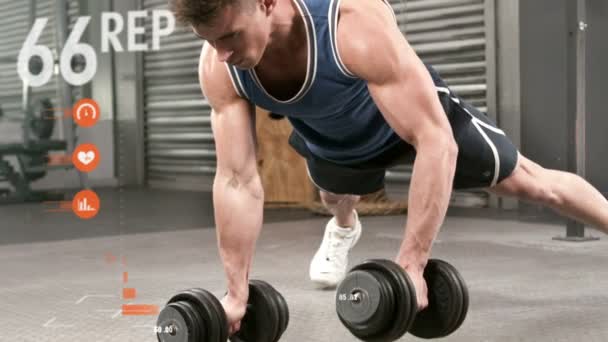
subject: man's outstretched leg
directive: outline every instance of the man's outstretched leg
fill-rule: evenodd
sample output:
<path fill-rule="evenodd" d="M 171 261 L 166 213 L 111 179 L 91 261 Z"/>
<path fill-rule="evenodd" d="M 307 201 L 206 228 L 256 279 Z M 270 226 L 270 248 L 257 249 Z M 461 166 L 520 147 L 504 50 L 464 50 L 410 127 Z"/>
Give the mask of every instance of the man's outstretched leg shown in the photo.
<path fill-rule="evenodd" d="M 525 201 L 545 205 L 565 216 L 579 221 L 608 234 L 608 202 L 602 194 L 584 179 L 576 174 L 544 168 L 530 160 L 520 154 L 516 168 L 510 176 L 489 190 L 499 195 L 517 197 Z"/>
<path fill-rule="evenodd" d="M 359 239 L 361 234 L 361 224 L 354 208 L 359 200 L 359 196 L 349 195 L 338 195 L 320 191 L 321 200 L 330 213 L 333 214 L 333 218 L 327 223 L 322 243 L 312 260 L 310 267 L 309 274 L 311 279 L 318 287 L 327 288 L 333 288 L 343 279 L 346 273 L 348 265 L 348 252 L 352 249 Z"/>

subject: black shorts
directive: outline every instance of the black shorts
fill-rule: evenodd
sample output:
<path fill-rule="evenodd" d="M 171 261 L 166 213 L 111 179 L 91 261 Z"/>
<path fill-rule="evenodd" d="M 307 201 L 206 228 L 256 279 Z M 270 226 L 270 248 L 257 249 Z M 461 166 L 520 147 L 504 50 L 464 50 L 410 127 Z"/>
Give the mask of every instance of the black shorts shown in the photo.
<path fill-rule="evenodd" d="M 510 175 L 516 166 L 518 155 L 518 151 L 507 136 L 487 116 L 452 93 L 437 76 L 433 74 L 439 97 L 450 122 L 459 151 L 453 185 L 454 189 L 485 188 L 495 185 Z M 331 162 L 314 155 L 307 147 L 303 139 L 295 131 L 289 138 L 290 145 L 307 160 L 308 173 L 312 181 L 319 189 L 332 193 L 362 195 L 373 193 L 383 188 L 386 170 L 397 165 L 412 163 L 415 158 L 415 149 L 404 140 L 374 158 L 354 165 L 344 165 Z"/>

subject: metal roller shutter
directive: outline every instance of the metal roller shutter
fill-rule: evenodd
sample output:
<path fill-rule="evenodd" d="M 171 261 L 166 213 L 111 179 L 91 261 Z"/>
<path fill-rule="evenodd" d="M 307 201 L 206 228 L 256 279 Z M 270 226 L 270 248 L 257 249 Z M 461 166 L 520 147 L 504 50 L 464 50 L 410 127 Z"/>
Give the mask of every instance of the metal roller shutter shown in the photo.
<path fill-rule="evenodd" d="M 0 0 L 0 39 L 0 105 L 4 112 L 4 119 L 0 122 L 2 137 L 0 142 L 4 143 L 9 142 L 18 142 L 21 138 L 21 126 L 20 122 L 23 118 L 23 113 L 21 107 L 21 102 L 22 84 L 17 73 L 17 57 L 28 31 L 28 24 L 30 16 L 30 9 L 26 3 L 17 1 L 5 0 Z"/>
<path fill-rule="evenodd" d="M 200 190 L 211 190 L 212 180 L 215 173 L 215 148 L 210 121 L 211 108 L 201 93 L 198 78 L 198 63 L 202 42 L 194 37 L 190 31 L 178 26 L 172 35 L 162 38 L 160 51 L 148 51 L 144 53 L 144 98 L 146 173 L 148 184 L 153 187 Z M 167 9 L 167 0 L 143 0 L 143 6 L 145 10 Z M 148 34 L 147 39 L 151 39 L 150 35 L 152 22 L 148 20 L 146 24 Z"/>
<path fill-rule="evenodd" d="M 454 92 L 485 113 L 488 107 L 487 79 L 488 65 L 486 55 L 486 20 L 489 16 L 487 2 L 492 0 L 390 0 L 401 30 L 423 61 L 434 66 Z M 411 177 L 412 165 L 390 169 L 386 175 L 388 193 L 399 196 L 407 192 L 407 186 Z M 451 203 L 455 206 L 488 206 L 488 195 L 484 192 L 468 191 L 466 192 L 455 192 Z"/>
<path fill-rule="evenodd" d="M 2 132 L 11 132 L 9 138 L 3 135 L 2 142 L 19 142 L 21 138 L 21 123 L 24 118 L 24 113 L 22 109 L 22 83 L 17 72 L 17 58 L 23 43 L 31 28 L 30 24 L 30 11 L 29 2 L 6 0 L 0 0 L 0 48 L 0 105 L 4 111 L 6 117 L 2 123 Z M 37 0 L 35 9 L 37 18 L 45 17 L 50 18 L 37 44 L 48 46 L 56 55 L 55 0 Z M 53 103 L 57 103 L 57 76 L 53 76 L 47 85 L 37 88 L 33 88 L 32 95 L 33 99 L 47 97 L 53 99 Z M 66 2 L 71 28 L 79 14 L 79 0 L 70 0 Z"/>

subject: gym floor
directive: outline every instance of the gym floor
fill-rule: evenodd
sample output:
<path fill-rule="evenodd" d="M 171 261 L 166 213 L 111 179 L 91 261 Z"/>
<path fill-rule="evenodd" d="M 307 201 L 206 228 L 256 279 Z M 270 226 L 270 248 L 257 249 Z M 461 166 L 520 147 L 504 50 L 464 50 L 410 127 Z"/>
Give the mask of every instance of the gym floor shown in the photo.
<path fill-rule="evenodd" d="M 225 280 L 217 252 L 209 194 L 157 191 L 108 191 L 101 192 L 102 214 L 91 222 L 83 222 L 66 214 L 44 212 L 39 204 L 1 207 L 0 286 L 0 341 L 138 341 L 157 341 L 154 334 L 155 316 L 121 316 L 121 304 L 149 304 L 161 306 L 177 291 L 192 287 L 205 287 L 218 296 L 224 293 Z M 504 215 L 496 217 L 483 213 L 475 215 L 449 215 L 434 248 L 432 256 L 447 260 L 458 268 L 467 281 L 471 300 L 469 314 L 463 326 L 445 341 L 608 341 L 608 335 L 608 238 L 586 243 L 555 242 L 552 237 L 564 234 L 564 224 L 521 222 Z M 299 210 L 268 211 L 251 276 L 269 281 L 287 298 L 292 320 L 281 341 L 299 342 L 326 341 L 356 341 L 339 322 L 335 313 L 333 292 L 317 290 L 307 280 L 308 264 L 321 239 L 326 219 Z M 351 255 L 351 265 L 368 258 L 392 258 L 399 247 L 405 217 L 400 216 L 363 218 L 364 235 Z M 122 298 L 122 287 L 136 288 L 136 298 L 128 301 Z M 416 341 L 414 337 L 406 335 L 402 341 Z"/>

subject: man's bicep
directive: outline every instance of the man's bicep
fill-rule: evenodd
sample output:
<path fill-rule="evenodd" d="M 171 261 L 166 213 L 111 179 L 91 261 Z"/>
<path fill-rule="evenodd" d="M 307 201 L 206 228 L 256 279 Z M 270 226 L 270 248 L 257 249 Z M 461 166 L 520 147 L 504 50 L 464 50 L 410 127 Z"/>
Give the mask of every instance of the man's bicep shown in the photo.
<path fill-rule="evenodd" d="M 393 54 L 379 57 L 374 64 L 360 67 L 361 73 L 365 73 L 370 93 L 374 101 L 389 124 L 399 136 L 416 147 L 421 141 L 436 139 L 438 142 L 442 136 L 450 138 L 451 130 L 447 116 L 440 102 L 435 84 L 427 68 L 407 42 L 395 40 L 390 43 L 398 45 L 387 49 Z"/>
<path fill-rule="evenodd" d="M 257 168 L 256 156 L 255 110 L 247 101 L 241 99 L 220 108 L 218 110 L 214 109 L 211 115 L 211 122 L 215 143 L 218 171 L 227 171 L 240 174 L 251 174 Z"/>
<path fill-rule="evenodd" d="M 255 123 L 254 119 L 255 109 L 247 100 L 238 96 L 232 84 L 225 65 L 216 59 L 214 50 L 207 44 L 202 50 L 199 66 L 199 80 L 203 94 L 212 108 L 211 121 L 215 144 L 218 172 L 227 171 L 237 173 L 252 172 L 252 168 L 256 168 L 255 149 Z"/>
<path fill-rule="evenodd" d="M 409 68 L 407 76 L 390 79 L 380 83 L 368 83 L 370 93 L 379 109 L 391 127 L 405 140 L 415 146 L 426 140 L 440 139 L 442 135 L 447 135 L 446 138 L 450 138 L 451 130 L 447 116 L 439 100 L 435 86 L 425 66 L 421 64 L 421 66 Z"/>

